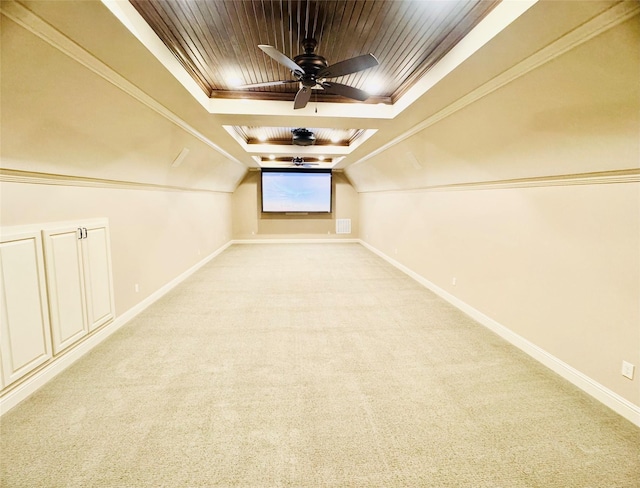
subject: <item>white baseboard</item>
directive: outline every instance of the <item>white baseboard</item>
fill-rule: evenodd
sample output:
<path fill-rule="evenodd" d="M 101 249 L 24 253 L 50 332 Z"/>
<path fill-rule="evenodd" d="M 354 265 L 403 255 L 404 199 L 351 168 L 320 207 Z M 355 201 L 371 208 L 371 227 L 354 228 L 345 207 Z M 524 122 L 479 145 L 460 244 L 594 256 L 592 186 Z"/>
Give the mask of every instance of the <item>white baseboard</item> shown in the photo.
<path fill-rule="evenodd" d="M 632 403 L 556 357 L 471 306 L 380 251 L 364 241 L 358 240 L 362 245 L 433 292 L 509 342 L 605 405 L 631 422 L 640 427 L 640 407 Z"/>
<path fill-rule="evenodd" d="M 53 360 L 17 386 L 9 391 L 0 398 L 0 416 L 3 415 L 71 365 L 159 299 L 231 245 L 233 241 L 229 241 L 211 254 L 166 284 L 132 308 L 117 317 L 110 323 L 101 328 L 74 347 Z"/>
<path fill-rule="evenodd" d="M 281 238 L 275 238 L 273 239 L 240 239 L 231 241 L 232 244 L 303 244 L 346 243 L 361 243 L 360 239 L 354 238 L 328 238 L 324 239 L 312 238 L 289 238 L 285 239 Z"/>

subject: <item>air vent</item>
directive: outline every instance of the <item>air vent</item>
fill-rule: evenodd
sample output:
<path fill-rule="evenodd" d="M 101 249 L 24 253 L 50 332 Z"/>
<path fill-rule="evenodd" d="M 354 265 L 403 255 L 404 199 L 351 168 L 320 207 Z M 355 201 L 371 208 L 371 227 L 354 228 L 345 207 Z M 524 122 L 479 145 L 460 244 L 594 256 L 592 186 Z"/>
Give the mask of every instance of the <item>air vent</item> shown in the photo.
<path fill-rule="evenodd" d="M 336 219 L 336 234 L 350 234 L 351 232 L 351 219 Z"/>

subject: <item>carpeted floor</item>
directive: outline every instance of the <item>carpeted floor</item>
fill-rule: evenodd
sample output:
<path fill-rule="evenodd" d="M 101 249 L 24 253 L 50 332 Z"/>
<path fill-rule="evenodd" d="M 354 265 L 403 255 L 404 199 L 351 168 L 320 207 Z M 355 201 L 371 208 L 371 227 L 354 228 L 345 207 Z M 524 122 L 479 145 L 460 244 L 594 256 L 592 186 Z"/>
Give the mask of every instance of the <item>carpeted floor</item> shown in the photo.
<path fill-rule="evenodd" d="M 638 488 L 640 484 L 640 430 L 494 335 L 358 244 L 234 245 L 0 420 L 2 487 L 186 487 L 443 487 Z"/>

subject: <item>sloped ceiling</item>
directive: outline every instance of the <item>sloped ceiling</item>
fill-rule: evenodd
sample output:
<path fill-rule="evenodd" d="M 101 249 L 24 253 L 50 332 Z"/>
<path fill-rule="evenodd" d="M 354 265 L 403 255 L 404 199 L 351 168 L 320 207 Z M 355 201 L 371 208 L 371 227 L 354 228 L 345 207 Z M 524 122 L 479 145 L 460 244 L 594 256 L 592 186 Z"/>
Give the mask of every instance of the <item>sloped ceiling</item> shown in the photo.
<path fill-rule="evenodd" d="M 323 1 L 299 0 L 258 2 L 230 0 L 186 2 L 102 0 L 170 70 L 210 113 L 227 116 L 223 127 L 250 159 L 242 158 L 248 166 L 270 166 L 271 161 L 297 157 L 321 159 L 323 166 L 339 169 L 348 166 L 349 154 L 367 142 L 387 121 L 392 120 L 426 91 L 425 77 L 448 56 L 450 68 L 466 59 L 474 49 L 487 41 L 536 2 L 522 2 L 504 7 L 497 1 L 462 0 L 458 1 Z M 293 58 L 303 50 L 303 39 L 313 37 L 318 43 L 315 52 L 325 57 L 329 65 L 369 53 L 375 54 L 379 62 L 377 66 L 329 80 L 370 93 L 369 100 L 359 102 L 315 88 L 305 109 L 294 110 L 291 101 L 301 86 L 297 83 L 262 86 L 273 81 L 293 79 L 290 70 L 257 48 L 261 44 L 270 44 L 284 57 Z M 265 127 L 264 134 L 277 129 L 286 130 L 295 127 L 337 132 L 342 142 L 319 149 L 315 147 L 300 147 L 281 137 L 259 141 L 252 139 L 247 128 Z M 477 40 L 457 54 L 453 52 L 460 42 L 482 24 Z M 358 134 L 344 143 L 343 131 Z M 261 85 L 239 90 L 236 83 Z"/>
<path fill-rule="evenodd" d="M 215 179 L 215 172 L 225 172 L 223 187 L 228 188 L 246 170 L 296 157 L 312 159 L 335 169 L 346 169 L 349 176 L 364 175 L 369 161 L 385 148 L 396 144 L 427 120 L 444 117 L 470 96 L 520 63 L 524 63 L 556 41 L 570 35 L 571 31 L 622 4 L 628 10 L 637 9 L 637 2 L 599 1 L 579 2 L 527 1 L 491 3 L 468 25 L 477 24 L 453 45 L 442 46 L 439 55 L 435 46 L 417 43 L 410 49 L 423 56 L 422 62 L 407 68 L 405 78 L 391 76 L 383 94 L 385 104 L 318 99 L 300 111 L 292 109 L 292 91 L 278 89 L 269 95 L 264 89 L 245 91 L 232 90 L 215 76 L 204 82 L 188 68 L 194 62 L 171 51 L 129 0 L 56 1 L 2 1 L 3 17 L 26 27 L 44 42 L 58 48 L 58 56 L 67 56 L 100 75 L 111 87 L 109 91 L 120 89 L 121 95 L 130 97 L 132 104 L 144 103 L 190 137 L 162 141 L 170 149 L 162 164 L 168 166 L 184 147 L 191 150 L 183 166 L 189 167 L 189 158 L 201 153 L 200 143 L 216 153 L 214 168 L 207 172 L 205 156 L 198 162 L 200 174 Z M 16 116 L 25 124 L 34 117 L 24 112 L 29 94 L 37 94 L 40 106 L 33 106 L 34 113 L 50 111 L 99 114 L 109 112 L 112 105 L 99 92 L 68 85 L 82 79 L 54 66 L 49 72 L 45 61 L 33 60 L 32 69 L 9 79 L 21 100 L 3 97 L 3 117 Z M 396 45 L 395 59 L 391 54 L 394 43 L 380 44 L 380 32 L 393 31 L 382 9 L 398 8 L 406 18 L 409 13 L 392 4 L 404 2 L 365 2 L 361 10 L 378 5 L 378 17 L 360 27 L 361 35 L 353 35 L 355 27 L 346 21 L 327 23 L 320 36 L 323 53 L 332 61 L 374 50 L 381 60 L 380 71 L 391 61 L 390 73 L 401 74 L 401 49 Z M 240 42 L 227 37 L 224 41 L 242 53 L 234 62 L 242 74 L 249 64 L 239 62 L 247 57 L 261 69 L 245 73 L 243 82 L 255 82 L 283 76 L 282 69 L 254 46 L 262 42 L 274 44 L 288 56 L 296 52 L 297 37 L 281 44 L 282 33 L 287 41 L 288 24 L 279 25 L 272 19 L 262 38 L 257 20 L 245 10 L 245 22 L 236 19 L 236 28 L 247 28 L 250 34 Z M 299 127 L 314 128 L 322 142 L 331 139 L 330 133 L 337 130 L 344 135 L 340 142 L 307 147 L 291 146 L 286 140 L 287 131 Z M 321 2 L 320 6 L 310 3 L 311 12 L 321 12 L 319 19 L 337 17 L 341 2 Z M 128 136 L 135 152 L 135 130 L 145 131 L 144 127 L 131 124 L 128 133 L 124 124 L 118 139 L 122 145 Z M 166 9 L 178 5 L 203 9 L 208 2 L 176 2 L 161 2 Z M 447 3 L 472 11 L 476 2 L 418 2 L 426 5 Z M 74 48 L 60 47 L 50 39 L 47 29 L 60 36 Z M 16 44 L 16 53 L 29 63 L 29 45 Z M 131 171 L 123 164 L 116 169 L 106 161 L 99 167 L 106 171 Z M 396 29 L 409 29 L 402 16 L 396 18 Z M 103 126 L 95 135 L 97 145 L 101 134 L 108 135 L 111 128 Z M 173 173 L 164 173 L 155 180 L 170 181 Z M 70 90 L 57 104 L 56 91 Z M 197 180 L 184 176 L 185 184 L 199 186 Z M 364 78 L 353 77 L 353 84 L 364 86 Z M 82 98 L 82 104 L 73 108 L 74 95 Z M 270 134 L 265 141 L 258 140 L 260 131 Z M 77 127 L 89 132 L 89 125 L 78 122 Z M 357 163 L 359 171 L 350 173 L 347 168 Z M 46 50 L 38 48 L 43 60 L 48 60 Z M 149 167 L 138 173 L 154 170 L 148 160 Z M 238 2 L 236 9 L 249 5 Z"/>

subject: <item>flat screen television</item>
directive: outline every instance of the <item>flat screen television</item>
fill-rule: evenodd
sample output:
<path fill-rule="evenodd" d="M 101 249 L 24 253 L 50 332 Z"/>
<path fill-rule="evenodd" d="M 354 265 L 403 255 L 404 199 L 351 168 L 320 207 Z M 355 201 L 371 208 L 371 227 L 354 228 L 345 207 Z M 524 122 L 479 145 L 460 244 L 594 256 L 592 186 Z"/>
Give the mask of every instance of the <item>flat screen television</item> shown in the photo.
<path fill-rule="evenodd" d="M 269 213 L 330 213 L 332 209 L 332 176 L 331 169 L 281 168 L 263 168 L 261 172 L 261 198 L 262 212 Z"/>

